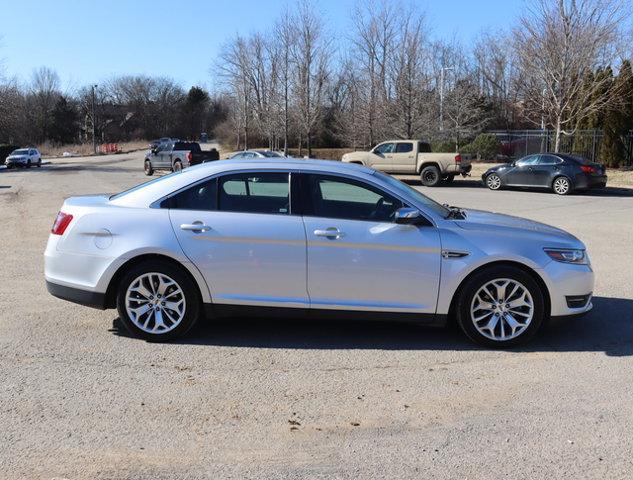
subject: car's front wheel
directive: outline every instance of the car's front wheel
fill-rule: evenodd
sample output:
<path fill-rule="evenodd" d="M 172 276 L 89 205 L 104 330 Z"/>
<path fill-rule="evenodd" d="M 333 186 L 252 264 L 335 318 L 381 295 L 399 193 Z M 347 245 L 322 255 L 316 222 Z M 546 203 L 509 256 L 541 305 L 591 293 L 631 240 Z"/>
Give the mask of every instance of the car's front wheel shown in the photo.
<path fill-rule="evenodd" d="M 485 182 L 487 187 L 491 190 L 499 190 L 501 186 L 501 179 L 498 174 L 494 173 L 492 173 L 488 175 L 487 174 Z"/>
<path fill-rule="evenodd" d="M 484 270 L 472 276 L 461 289 L 456 304 L 457 319 L 461 328 L 470 339 L 485 346 L 500 348 L 514 346 L 530 340 L 538 331 L 545 317 L 544 296 L 539 285 L 528 273 L 518 268 L 510 266 L 496 266 Z"/>
<path fill-rule="evenodd" d="M 195 324 L 200 314 L 200 299 L 196 285 L 181 269 L 167 262 L 157 261 L 148 261 L 134 266 L 124 275 L 120 282 L 117 297 L 117 307 L 120 318 L 128 331 L 134 335 L 150 341 L 168 341 L 183 335 Z"/>
<path fill-rule="evenodd" d="M 40 168 L 41 168 L 42 164 L 42 162 L 41 158 L 38 158 L 37 167 Z"/>

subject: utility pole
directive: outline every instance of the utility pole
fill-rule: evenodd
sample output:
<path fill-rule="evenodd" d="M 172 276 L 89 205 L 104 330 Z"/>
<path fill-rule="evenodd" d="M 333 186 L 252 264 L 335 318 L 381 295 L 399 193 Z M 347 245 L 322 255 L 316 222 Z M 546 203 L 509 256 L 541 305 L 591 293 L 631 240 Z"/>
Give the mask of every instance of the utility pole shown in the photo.
<path fill-rule="evenodd" d="M 92 131 L 93 151 L 95 155 L 97 152 L 96 137 L 96 100 L 95 102 L 96 96 L 95 91 L 97 87 L 95 83 L 92 87 Z"/>
<path fill-rule="evenodd" d="M 440 109 L 439 130 L 443 132 L 443 111 L 444 91 L 444 83 L 445 71 L 453 70 L 455 67 L 442 67 L 440 73 Z"/>

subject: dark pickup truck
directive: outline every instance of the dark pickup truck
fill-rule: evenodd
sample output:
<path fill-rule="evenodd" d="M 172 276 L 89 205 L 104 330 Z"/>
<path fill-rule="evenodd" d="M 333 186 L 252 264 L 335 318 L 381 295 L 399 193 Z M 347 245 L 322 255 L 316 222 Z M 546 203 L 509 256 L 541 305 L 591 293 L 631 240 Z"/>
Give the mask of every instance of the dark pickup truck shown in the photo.
<path fill-rule="evenodd" d="M 219 159 L 219 152 L 214 148 L 208 151 L 203 151 L 197 142 L 190 142 L 171 141 L 162 143 L 149 150 L 145 157 L 144 164 L 144 170 L 145 174 L 151 176 L 155 170 L 162 170 L 179 171 L 187 167 Z"/>

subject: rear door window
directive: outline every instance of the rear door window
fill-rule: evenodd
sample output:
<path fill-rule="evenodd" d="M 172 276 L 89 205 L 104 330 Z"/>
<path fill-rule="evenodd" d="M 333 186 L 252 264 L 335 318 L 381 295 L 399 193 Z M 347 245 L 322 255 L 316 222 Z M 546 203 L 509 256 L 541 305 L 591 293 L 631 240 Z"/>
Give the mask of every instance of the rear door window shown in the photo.
<path fill-rule="evenodd" d="M 413 151 L 413 143 L 411 142 L 401 142 L 396 144 L 396 153 L 408 153 Z"/>
<path fill-rule="evenodd" d="M 171 197 L 169 204 L 169 208 L 187 210 L 195 210 L 210 211 L 217 210 L 217 177 L 204 182 L 197 184 L 182 191 Z"/>
<path fill-rule="evenodd" d="M 218 211 L 270 214 L 290 214 L 290 189 L 288 172 L 253 172 L 228 175 L 220 177 L 218 184 Z"/>

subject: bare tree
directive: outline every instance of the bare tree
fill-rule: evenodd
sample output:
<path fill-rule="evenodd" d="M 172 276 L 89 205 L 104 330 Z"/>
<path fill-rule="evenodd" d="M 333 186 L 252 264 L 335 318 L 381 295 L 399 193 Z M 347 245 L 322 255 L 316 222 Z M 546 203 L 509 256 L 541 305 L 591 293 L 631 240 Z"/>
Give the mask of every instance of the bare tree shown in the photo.
<path fill-rule="evenodd" d="M 428 120 L 427 114 L 428 110 L 425 106 L 425 101 L 429 87 L 429 80 L 426 65 L 428 44 L 426 40 L 424 20 L 423 16 L 408 12 L 401 26 L 401 32 L 395 44 L 389 70 L 390 82 L 393 86 L 392 99 L 388 100 L 388 109 L 387 116 L 390 120 L 390 131 L 398 137 L 409 139 L 421 134 Z"/>
<path fill-rule="evenodd" d="M 297 102 L 297 120 L 302 133 L 305 137 L 309 157 L 312 153 L 312 137 L 323 112 L 323 102 L 325 95 L 329 72 L 328 58 L 331 53 L 331 46 L 325 34 L 323 22 L 310 3 L 306 0 L 299 3 L 294 18 L 294 22 L 296 29 L 296 39 L 292 53 L 295 69 L 295 78 L 294 85 Z"/>
<path fill-rule="evenodd" d="M 366 133 L 366 144 L 374 145 L 378 139 L 383 137 L 387 128 L 387 102 L 391 94 L 388 71 L 388 65 L 394 54 L 397 31 L 396 20 L 398 18 L 399 4 L 383 0 L 378 4 L 373 0 L 362 7 L 358 6 L 354 13 L 355 31 L 352 40 L 356 63 L 358 67 L 359 85 L 359 101 L 357 105 L 357 112 L 364 125 Z"/>
<path fill-rule="evenodd" d="M 609 98 L 603 83 L 606 79 L 592 83 L 587 93 L 583 78 L 601 66 L 609 64 L 615 58 L 615 47 L 624 13 L 622 1 L 616 0 L 534 0 L 514 31 L 515 39 L 514 46 L 518 61 L 517 81 L 525 111 L 532 121 L 538 124 L 541 117 L 556 130 L 554 149 L 558 153 L 562 134 L 572 134 L 579 122 L 605 106 Z"/>
<path fill-rule="evenodd" d="M 473 50 L 474 64 L 479 87 L 482 93 L 489 98 L 496 116 L 493 120 L 499 127 L 510 129 L 513 122 L 513 105 L 516 101 L 516 91 L 513 87 L 513 80 L 515 76 L 515 57 L 511 45 L 511 40 L 505 32 L 490 32 L 486 31 L 479 35 L 474 44 Z"/>
<path fill-rule="evenodd" d="M 242 36 L 238 36 L 224 46 L 220 58 L 219 70 L 225 84 L 229 90 L 229 98 L 232 100 L 234 111 L 229 117 L 238 133 L 236 148 L 240 148 L 240 133 L 241 133 L 244 149 L 248 149 L 250 120 L 252 113 L 252 83 L 249 78 L 249 72 L 251 60 L 247 42 Z"/>
<path fill-rule="evenodd" d="M 60 95 L 60 80 L 58 74 L 53 70 L 47 67 L 41 67 L 33 72 L 31 82 L 29 94 L 27 100 L 29 106 L 27 112 L 31 117 L 32 125 L 34 128 L 32 136 L 36 141 L 41 141 L 47 139 L 52 119 L 52 112 Z"/>
<path fill-rule="evenodd" d="M 281 102 L 280 108 L 282 112 L 284 155 L 288 155 L 289 130 L 290 122 L 290 104 L 291 82 L 291 56 L 297 33 L 292 21 L 291 16 L 287 8 L 282 16 L 277 22 L 275 26 L 274 33 L 277 43 L 276 50 L 276 56 L 280 64 L 277 70 L 279 94 Z"/>

